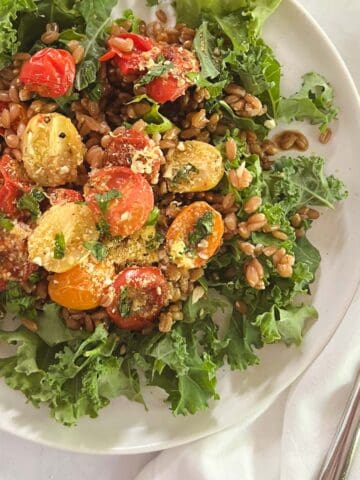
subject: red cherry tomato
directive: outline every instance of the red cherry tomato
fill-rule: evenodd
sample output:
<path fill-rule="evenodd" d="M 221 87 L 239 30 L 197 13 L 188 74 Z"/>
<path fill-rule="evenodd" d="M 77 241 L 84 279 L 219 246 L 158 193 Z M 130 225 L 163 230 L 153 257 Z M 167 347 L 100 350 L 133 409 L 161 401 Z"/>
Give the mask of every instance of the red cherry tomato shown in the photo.
<path fill-rule="evenodd" d="M 136 159 L 145 166 L 146 166 L 144 176 L 151 184 L 154 179 L 157 179 L 163 157 L 161 150 L 155 147 L 152 150 L 150 139 L 144 132 L 141 132 L 134 129 L 127 129 L 123 128 L 114 136 L 105 150 L 104 161 L 104 166 L 131 166 L 134 155 L 136 155 Z M 141 151 L 143 155 L 139 154 Z"/>
<path fill-rule="evenodd" d="M 25 85 L 28 90 L 39 94 L 44 97 L 56 98 L 64 95 L 73 85 L 75 74 L 75 63 L 71 54 L 67 50 L 48 48 L 44 48 L 33 55 L 30 60 L 23 65 L 19 76 L 20 81 Z"/>
<path fill-rule="evenodd" d="M 12 217 L 16 216 L 17 212 L 17 208 L 16 203 L 17 199 L 21 196 L 21 191 L 12 185 L 7 183 L 2 184 L 0 179 L 0 211 L 6 215 Z"/>
<path fill-rule="evenodd" d="M 61 188 L 53 188 L 48 190 L 50 204 L 53 206 L 54 205 L 62 204 L 70 202 L 78 202 L 83 201 L 83 197 L 80 193 L 76 191 L 71 189 Z"/>
<path fill-rule="evenodd" d="M 0 163 L 0 172 L 4 180 L 4 182 L 24 191 L 29 191 L 31 188 L 31 180 L 28 176 L 24 167 L 23 163 L 22 163 L 6 154 L 1 157 Z"/>
<path fill-rule="evenodd" d="M 123 33 L 115 37 L 111 37 L 108 42 L 109 51 L 100 58 L 99 61 L 106 61 L 113 58 L 116 63 L 117 64 L 122 75 L 130 75 L 137 74 L 141 71 L 140 65 L 143 58 L 142 52 L 150 52 L 154 46 L 154 42 L 150 38 L 131 33 Z M 131 52 L 124 52 L 116 46 L 115 38 L 131 39 L 135 46 Z M 154 57 L 151 53 L 149 57 L 150 58 Z M 159 53 L 154 53 L 155 56 Z"/>
<path fill-rule="evenodd" d="M 12 280 L 21 282 L 25 282 L 31 273 L 38 269 L 37 265 L 30 262 L 29 263 L 27 247 L 27 237 L 30 232 L 26 225 L 18 223 L 16 227 L 16 234 L 12 231 L 8 232 L 0 228 L 0 291 L 5 289 L 7 281 Z"/>
<path fill-rule="evenodd" d="M 148 96 L 159 103 L 164 103 L 168 101 L 173 101 L 183 95 L 191 83 L 185 74 L 199 71 L 199 63 L 195 55 L 188 50 L 176 45 L 166 45 L 162 47 L 162 53 L 165 59 L 171 62 L 175 67 L 166 75 L 156 78 L 149 83 L 146 88 Z"/>
<path fill-rule="evenodd" d="M 99 221 L 102 217 L 108 222 L 111 235 L 124 237 L 130 235 L 141 228 L 145 224 L 150 213 L 154 205 L 154 199 L 153 192 L 149 184 L 142 175 L 133 172 L 130 168 L 124 167 L 108 167 L 96 171 L 91 175 L 89 181 L 84 187 L 84 196 L 95 217 Z M 112 199 L 106 200 L 106 195 L 112 197 Z"/>
<path fill-rule="evenodd" d="M 159 268 L 155 267 L 128 267 L 119 274 L 114 283 L 115 296 L 112 303 L 107 309 L 108 314 L 114 323 L 120 328 L 130 330 L 140 330 L 150 325 L 154 320 L 164 305 L 168 295 L 168 286 L 164 277 Z"/>

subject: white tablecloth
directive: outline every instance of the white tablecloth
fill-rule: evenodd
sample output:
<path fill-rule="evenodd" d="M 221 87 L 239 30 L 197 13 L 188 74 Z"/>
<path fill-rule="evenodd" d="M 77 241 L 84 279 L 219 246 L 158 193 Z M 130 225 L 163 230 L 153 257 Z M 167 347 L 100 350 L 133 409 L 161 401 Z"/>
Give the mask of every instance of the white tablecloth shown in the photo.
<path fill-rule="evenodd" d="M 333 392 L 328 384 L 327 397 L 318 398 L 319 415 L 308 417 L 310 422 L 316 422 L 311 429 L 306 428 L 306 423 L 295 439 L 292 433 L 292 425 L 299 425 L 299 417 L 302 422 L 301 409 L 293 409 L 296 398 L 296 389 L 282 394 L 274 405 L 248 429 L 241 432 L 234 429 L 216 436 L 219 446 L 224 444 L 230 449 L 235 443 L 238 447 L 235 455 L 226 456 L 227 466 L 232 465 L 233 474 L 219 475 L 219 469 L 222 465 L 220 456 L 216 464 L 212 463 L 211 452 L 216 452 L 214 438 L 207 439 L 205 444 L 196 443 L 190 450 L 198 452 L 203 466 L 207 461 L 210 468 L 196 471 L 187 450 L 178 450 L 174 453 L 168 452 L 156 458 L 157 454 L 148 454 L 132 456 L 104 457 L 68 453 L 40 446 L 17 438 L 8 434 L 0 432 L 0 480 L 16 480 L 22 478 L 29 480 L 71 480 L 75 479 L 98 480 L 134 480 L 138 475 L 138 480 L 178 480 L 174 473 L 176 468 L 189 480 L 215 479 L 220 480 L 279 480 L 280 468 L 282 468 L 281 480 L 310 480 L 310 474 L 320 461 L 327 440 L 334 430 L 341 407 L 345 402 L 351 386 L 351 374 L 344 368 L 337 392 Z M 312 13 L 333 41 L 348 65 L 358 87 L 360 89 L 360 60 L 358 50 L 360 42 L 359 24 L 360 12 L 360 0 L 301 0 L 302 4 Z M 350 479 L 355 480 L 360 479 L 360 455 L 357 454 Z M 283 412 L 287 402 L 287 412 L 298 412 L 291 418 L 285 418 L 286 431 L 283 431 Z M 282 449 L 291 444 L 291 454 L 281 457 L 279 447 L 282 438 Z M 336 342 L 340 342 L 344 339 L 341 335 L 327 348 L 336 348 Z M 257 452 L 261 452 L 261 463 L 254 461 Z M 323 408 L 335 414 L 331 416 L 321 414 Z M 358 313 L 352 317 L 354 322 L 360 319 L 360 307 Z M 326 439 L 318 437 L 318 431 L 325 432 Z M 293 443 L 300 441 L 306 432 L 306 436 L 300 444 Z M 315 378 L 317 373 L 315 368 L 311 382 Z M 177 458 L 180 454 L 182 462 L 177 463 Z M 160 478 L 160 472 L 166 473 Z"/>

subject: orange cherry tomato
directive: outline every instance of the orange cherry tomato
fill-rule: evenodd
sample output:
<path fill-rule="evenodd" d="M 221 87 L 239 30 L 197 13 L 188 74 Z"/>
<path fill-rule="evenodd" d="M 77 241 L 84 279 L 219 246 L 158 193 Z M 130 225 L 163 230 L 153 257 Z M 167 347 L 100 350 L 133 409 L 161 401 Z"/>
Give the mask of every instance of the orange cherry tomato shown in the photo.
<path fill-rule="evenodd" d="M 142 175 L 133 172 L 130 168 L 124 167 L 108 167 L 96 171 L 90 175 L 89 181 L 84 187 L 84 196 L 95 217 L 98 221 L 103 218 L 108 222 L 111 235 L 124 237 L 130 235 L 140 229 L 146 222 L 150 213 L 154 206 L 154 199 L 153 192 L 149 184 Z M 105 200 L 109 197 L 113 199 Z"/>
<path fill-rule="evenodd" d="M 36 53 L 22 66 L 19 77 L 20 81 L 25 85 L 28 90 L 39 94 L 44 97 L 56 98 L 65 95 L 69 89 L 73 86 L 75 75 L 75 63 L 71 54 L 66 50 L 50 48 L 44 48 Z"/>
<path fill-rule="evenodd" d="M 166 243 L 169 254 L 173 261 L 179 266 L 190 268 L 196 268 L 205 265 L 211 256 L 213 256 L 221 244 L 224 231 L 224 225 L 221 215 L 206 202 L 200 201 L 193 203 L 182 209 L 173 222 L 168 230 L 166 237 Z"/>
<path fill-rule="evenodd" d="M 159 268 L 155 267 L 129 267 L 122 271 L 116 279 L 113 286 L 115 293 L 113 301 L 107 309 L 107 313 L 115 324 L 122 329 L 133 330 L 140 330 L 150 325 L 155 319 L 164 305 L 168 295 L 168 285 L 164 277 Z"/>
<path fill-rule="evenodd" d="M 48 291 L 50 298 L 56 303 L 64 307 L 79 310 L 88 310 L 93 309 L 101 305 L 102 298 L 111 281 L 113 273 L 113 269 L 104 264 L 87 263 L 78 265 L 71 269 L 65 272 L 52 275 L 49 280 Z"/>
<path fill-rule="evenodd" d="M 136 159 L 137 165 L 133 165 L 132 170 L 138 167 L 140 171 L 137 173 L 142 173 L 147 180 L 151 183 L 158 178 L 158 175 L 162 161 L 165 161 L 160 148 L 155 146 L 152 147 L 150 138 L 143 132 L 138 131 L 134 129 L 128 129 L 122 128 L 111 140 L 105 150 L 104 161 L 104 166 L 126 166 L 131 167 L 133 159 Z M 143 169 L 144 173 L 141 172 Z"/>

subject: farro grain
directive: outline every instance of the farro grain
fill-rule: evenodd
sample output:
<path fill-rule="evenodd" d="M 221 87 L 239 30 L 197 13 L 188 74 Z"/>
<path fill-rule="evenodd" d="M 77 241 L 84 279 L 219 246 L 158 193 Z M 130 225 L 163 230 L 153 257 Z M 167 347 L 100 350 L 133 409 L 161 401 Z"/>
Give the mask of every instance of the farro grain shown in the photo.
<path fill-rule="evenodd" d="M 226 215 L 224 219 L 224 224 L 225 226 L 228 230 L 233 232 L 236 231 L 237 227 L 237 218 L 235 214 L 236 213 L 230 213 Z"/>
<path fill-rule="evenodd" d="M 167 21 L 167 16 L 165 12 L 161 9 L 159 9 L 156 11 L 156 15 L 159 20 L 164 23 L 168 22 Z"/>
<path fill-rule="evenodd" d="M 24 318 L 20 320 L 22 324 L 23 325 L 29 330 L 32 332 L 36 332 L 38 330 L 38 326 L 36 322 L 30 319 Z"/>
<path fill-rule="evenodd" d="M 255 212 L 256 212 L 261 205 L 262 204 L 262 200 L 261 197 L 257 196 L 253 196 L 249 200 L 248 199 L 244 205 L 244 210 L 247 214 L 251 214 Z"/>
<path fill-rule="evenodd" d="M 7 135 L 5 135 L 5 139 L 6 143 L 10 148 L 14 148 L 15 149 L 18 147 L 19 143 L 19 139 L 17 135 L 13 133 Z"/>
<path fill-rule="evenodd" d="M 10 114 L 9 109 L 5 108 L 1 113 L 0 118 L 0 122 L 1 126 L 7 129 L 10 128 L 11 122 Z"/>
<path fill-rule="evenodd" d="M 289 265 L 278 264 L 276 267 L 276 269 L 280 276 L 284 278 L 291 278 L 293 274 L 293 270 L 291 266 Z"/>
<path fill-rule="evenodd" d="M 243 315 L 246 314 L 247 310 L 247 304 L 240 300 L 237 300 L 234 305 L 236 310 L 241 314 Z"/>
<path fill-rule="evenodd" d="M 291 225 L 294 227 L 299 227 L 302 221 L 302 219 L 299 213 L 295 213 L 297 214 L 292 215 L 290 219 Z"/>
<path fill-rule="evenodd" d="M 245 240 L 249 238 L 251 234 L 249 230 L 248 229 L 246 222 L 242 222 L 238 224 L 238 232 L 241 238 L 245 239 Z"/>
<path fill-rule="evenodd" d="M 234 139 L 233 138 L 229 138 L 231 139 L 228 139 L 225 145 L 226 153 L 227 158 L 231 161 L 235 160 L 237 153 L 237 145 Z"/>
<path fill-rule="evenodd" d="M 243 242 L 239 241 L 238 244 L 238 245 L 240 249 L 245 255 L 249 256 L 253 256 L 255 251 L 255 246 L 248 242 Z"/>
<path fill-rule="evenodd" d="M 277 247 L 275 246 L 268 246 L 263 249 L 263 254 L 268 257 L 271 257 L 277 251 Z"/>
<path fill-rule="evenodd" d="M 280 240 L 284 241 L 288 239 L 288 235 L 283 232 L 280 231 L 280 230 L 276 230 L 272 232 L 272 236 L 277 239 Z"/>
<path fill-rule="evenodd" d="M 274 266 L 277 266 L 281 259 L 285 256 L 286 252 L 287 251 L 283 248 L 281 248 L 277 250 L 272 257 L 272 259 Z"/>
<path fill-rule="evenodd" d="M 55 42 L 59 39 L 60 34 L 58 32 L 54 31 L 47 31 L 40 36 L 41 40 L 44 44 L 49 45 Z"/>
<path fill-rule="evenodd" d="M 319 138 L 319 142 L 325 145 L 326 144 L 331 140 L 332 134 L 332 130 L 329 128 L 327 128 L 324 132 L 320 134 Z"/>

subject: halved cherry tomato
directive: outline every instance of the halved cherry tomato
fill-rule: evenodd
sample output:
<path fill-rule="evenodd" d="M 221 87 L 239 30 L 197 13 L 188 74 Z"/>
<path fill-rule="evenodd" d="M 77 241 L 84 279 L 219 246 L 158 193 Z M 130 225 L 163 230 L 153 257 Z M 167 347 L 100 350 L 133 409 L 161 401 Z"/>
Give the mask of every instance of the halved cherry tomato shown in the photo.
<path fill-rule="evenodd" d="M 21 283 L 26 281 L 31 273 L 38 269 L 38 266 L 29 261 L 27 247 L 27 238 L 30 233 L 30 229 L 27 225 L 17 222 L 9 232 L 0 228 L 0 291 L 6 287 L 6 283 L 10 280 L 20 281 Z"/>
<path fill-rule="evenodd" d="M 172 259 L 178 266 L 190 268 L 196 268 L 205 265 L 210 257 L 214 254 L 221 244 L 224 228 L 222 216 L 206 202 L 200 201 L 193 203 L 182 209 L 173 222 L 168 230 L 166 237 L 166 243 L 169 254 Z M 210 216 L 211 232 L 207 234 L 199 235 L 195 235 L 197 231 L 201 233 L 204 229 L 201 227 L 201 223 L 206 217 L 207 222 Z M 191 234 L 194 238 L 198 237 L 199 241 L 197 244 L 192 244 Z"/>
<path fill-rule="evenodd" d="M 48 292 L 51 299 L 56 303 L 64 307 L 79 310 L 89 310 L 97 307 L 101 305 L 101 301 L 106 290 L 112 282 L 113 273 L 113 268 L 101 263 L 96 264 L 88 263 L 85 265 L 78 265 L 68 271 L 61 273 L 56 273 L 50 277 L 48 288 Z"/>
<path fill-rule="evenodd" d="M 44 48 L 36 53 L 22 66 L 19 77 L 20 81 L 25 85 L 28 90 L 39 94 L 44 97 L 56 98 L 64 95 L 72 87 L 75 76 L 75 63 L 71 54 L 66 50 L 50 48 Z"/>
<path fill-rule="evenodd" d="M 143 58 L 142 52 L 148 52 L 152 50 L 154 43 L 150 38 L 132 33 L 124 33 L 110 38 L 108 42 L 109 50 L 106 54 L 99 58 L 99 61 L 106 61 L 113 58 L 117 64 L 122 75 L 129 75 L 138 74 L 141 69 L 141 62 Z M 124 52 L 117 47 L 114 41 L 115 38 L 131 39 L 135 45 L 131 52 Z M 149 58 L 156 57 L 159 52 L 158 50 L 150 55 Z"/>
<path fill-rule="evenodd" d="M 24 191 L 29 191 L 31 188 L 31 180 L 28 176 L 24 167 L 24 165 L 14 158 L 11 157 L 5 153 L 0 160 L 0 172 L 4 180 L 4 182 Z"/>
<path fill-rule="evenodd" d="M 80 192 L 72 189 L 60 188 L 52 188 L 48 190 L 50 204 L 53 205 L 51 206 L 71 202 L 78 202 L 83 201 L 83 197 Z"/>
<path fill-rule="evenodd" d="M 114 136 L 105 150 L 104 161 L 104 166 L 129 166 L 136 173 L 142 173 L 147 180 L 151 183 L 157 179 L 161 164 L 164 159 L 161 149 L 155 146 L 154 142 L 143 132 L 138 131 L 134 129 L 127 129 L 123 128 Z"/>
<path fill-rule="evenodd" d="M 177 45 L 170 45 L 166 44 L 161 47 L 164 58 L 172 63 L 174 66 L 168 74 L 154 79 L 146 87 L 147 94 L 153 99 L 159 103 L 163 103 L 175 100 L 184 94 L 188 87 L 192 85 L 186 74 L 192 72 L 199 72 L 199 63 L 194 53 Z"/>
<path fill-rule="evenodd" d="M 168 295 L 168 285 L 164 277 L 159 268 L 155 267 L 129 267 L 122 271 L 116 279 L 113 286 L 115 291 L 115 295 L 112 304 L 107 309 L 108 314 L 112 320 L 118 327 L 129 330 L 140 330 L 150 325 L 154 320 L 164 305 Z"/>
<path fill-rule="evenodd" d="M 130 168 L 124 167 L 108 167 L 96 171 L 90 175 L 89 181 L 84 187 L 84 196 L 96 219 L 99 220 L 103 218 L 108 222 L 112 236 L 126 236 L 130 235 L 141 228 L 146 222 L 149 215 L 154 205 L 154 199 L 153 192 L 149 184 L 142 175 L 133 172 Z M 113 193 L 113 197 L 101 205 L 104 195 Z"/>
<path fill-rule="evenodd" d="M 0 211 L 6 215 L 12 217 L 16 216 L 17 211 L 16 200 L 21 196 L 21 191 L 9 183 L 5 183 L 1 184 L 1 178 L 0 181 Z"/>

